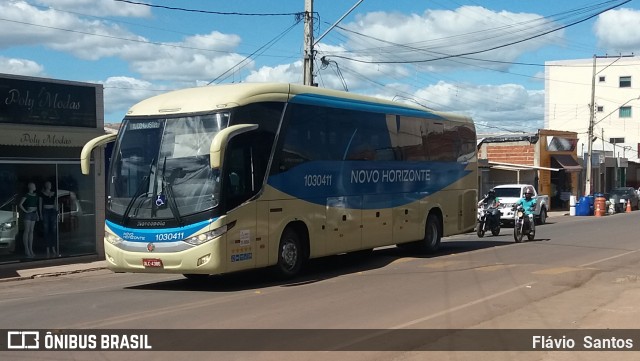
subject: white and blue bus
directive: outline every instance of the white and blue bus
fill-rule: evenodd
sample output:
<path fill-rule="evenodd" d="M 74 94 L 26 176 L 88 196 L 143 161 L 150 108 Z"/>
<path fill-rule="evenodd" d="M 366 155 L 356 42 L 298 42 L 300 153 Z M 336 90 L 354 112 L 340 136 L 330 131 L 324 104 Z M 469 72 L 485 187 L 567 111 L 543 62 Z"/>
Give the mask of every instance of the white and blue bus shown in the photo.
<path fill-rule="evenodd" d="M 88 174 L 91 150 L 115 140 L 107 182 L 104 252 L 109 269 L 119 272 L 179 273 L 191 278 L 270 266 L 287 278 L 296 275 L 308 259 L 398 244 L 419 251 L 435 251 L 443 236 L 472 231 L 476 218 L 477 183 L 476 133 L 473 122 L 469 118 L 429 110 L 425 108 L 342 92 L 292 84 L 234 84 L 184 89 L 153 97 L 136 104 L 127 112 L 118 135 L 106 135 L 87 142 L 82 153 L 83 172 Z"/>

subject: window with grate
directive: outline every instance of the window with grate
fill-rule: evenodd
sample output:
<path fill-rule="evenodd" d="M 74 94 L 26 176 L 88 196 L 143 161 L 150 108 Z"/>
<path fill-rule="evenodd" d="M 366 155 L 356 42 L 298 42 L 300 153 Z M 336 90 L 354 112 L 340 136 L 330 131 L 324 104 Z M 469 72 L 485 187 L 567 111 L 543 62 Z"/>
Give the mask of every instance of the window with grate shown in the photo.
<path fill-rule="evenodd" d="M 619 108 L 619 117 L 622 118 L 630 118 L 632 113 L 631 110 L 631 106 L 624 106 Z"/>

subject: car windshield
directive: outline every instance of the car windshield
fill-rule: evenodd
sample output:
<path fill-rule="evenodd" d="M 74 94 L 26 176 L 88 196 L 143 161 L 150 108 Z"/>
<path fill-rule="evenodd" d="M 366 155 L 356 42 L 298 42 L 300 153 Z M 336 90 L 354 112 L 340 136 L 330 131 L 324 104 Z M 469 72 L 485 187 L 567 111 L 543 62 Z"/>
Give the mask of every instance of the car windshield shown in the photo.
<path fill-rule="evenodd" d="M 633 192 L 632 188 L 614 188 L 616 189 L 612 189 L 610 193 L 613 196 L 621 196 L 632 195 L 633 193 Z"/>
<path fill-rule="evenodd" d="M 500 197 L 519 198 L 520 196 L 521 188 L 495 188 L 496 195 L 499 199 Z"/>
<path fill-rule="evenodd" d="M 10 194 L 8 195 L 4 195 L 0 196 L 0 209 L 5 210 L 5 208 L 9 208 L 9 210 L 14 203 L 18 195 L 16 194 Z"/>
<path fill-rule="evenodd" d="M 217 206 L 219 197 L 219 171 L 210 167 L 209 155 L 211 143 L 215 135 L 229 124 L 229 112 L 204 115 L 162 119 L 126 119 L 114 152 L 110 169 L 108 202 L 107 206 L 109 210 L 126 218 L 151 219 L 168 219 L 196 213 Z"/>

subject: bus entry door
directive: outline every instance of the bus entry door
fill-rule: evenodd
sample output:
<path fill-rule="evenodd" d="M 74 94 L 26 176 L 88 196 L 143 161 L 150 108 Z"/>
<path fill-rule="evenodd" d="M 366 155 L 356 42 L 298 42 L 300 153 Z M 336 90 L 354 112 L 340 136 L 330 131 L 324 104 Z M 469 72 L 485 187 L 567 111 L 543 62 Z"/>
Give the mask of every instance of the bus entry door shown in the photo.
<path fill-rule="evenodd" d="M 234 224 L 227 234 L 227 271 L 233 271 L 247 269 L 255 267 L 256 261 L 256 210 L 257 212 L 256 202 L 247 202 L 230 211 L 227 216 L 228 224 Z"/>

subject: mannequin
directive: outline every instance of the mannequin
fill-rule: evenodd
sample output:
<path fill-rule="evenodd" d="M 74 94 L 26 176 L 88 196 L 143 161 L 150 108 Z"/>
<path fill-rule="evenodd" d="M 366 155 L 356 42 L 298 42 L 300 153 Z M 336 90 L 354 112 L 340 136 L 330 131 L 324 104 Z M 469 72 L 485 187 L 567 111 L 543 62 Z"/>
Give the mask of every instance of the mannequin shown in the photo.
<path fill-rule="evenodd" d="M 33 182 L 28 182 L 28 191 L 21 199 L 19 203 L 19 207 L 22 211 L 24 215 L 24 227 L 23 240 L 26 258 L 33 258 L 35 255 L 33 251 L 33 236 L 35 224 L 39 219 L 38 211 L 39 197 L 35 192 L 37 188 Z"/>
<path fill-rule="evenodd" d="M 57 257 L 58 253 L 56 250 L 57 228 L 57 217 L 58 215 L 56 203 L 56 192 L 51 190 L 52 186 L 50 181 L 45 182 L 43 190 L 41 192 L 40 200 L 39 204 L 40 214 L 42 218 L 44 236 L 46 251 L 46 258 Z"/>

